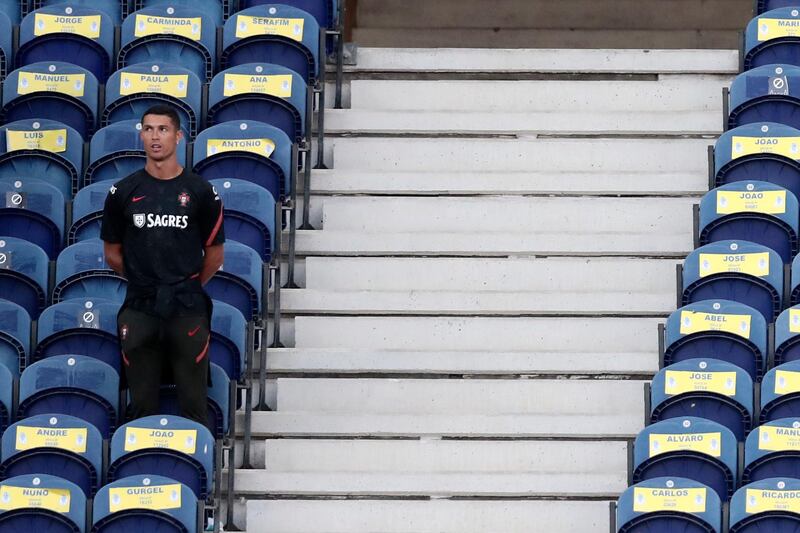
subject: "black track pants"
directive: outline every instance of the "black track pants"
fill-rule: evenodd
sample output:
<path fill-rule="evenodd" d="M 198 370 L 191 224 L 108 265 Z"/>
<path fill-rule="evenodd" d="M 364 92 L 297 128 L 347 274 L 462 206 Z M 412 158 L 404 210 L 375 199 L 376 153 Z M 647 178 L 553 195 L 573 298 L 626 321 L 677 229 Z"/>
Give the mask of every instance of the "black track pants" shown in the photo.
<path fill-rule="evenodd" d="M 171 367 L 177 394 L 181 415 L 205 425 L 207 418 L 207 393 L 210 332 L 208 316 L 204 314 L 199 316 L 181 316 L 165 319 L 124 307 L 118 317 L 118 328 L 123 360 L 132 402 L 132 414 L 134 418 L 159 414 L 159 391 L 162 381 L 162 367 Z"/>

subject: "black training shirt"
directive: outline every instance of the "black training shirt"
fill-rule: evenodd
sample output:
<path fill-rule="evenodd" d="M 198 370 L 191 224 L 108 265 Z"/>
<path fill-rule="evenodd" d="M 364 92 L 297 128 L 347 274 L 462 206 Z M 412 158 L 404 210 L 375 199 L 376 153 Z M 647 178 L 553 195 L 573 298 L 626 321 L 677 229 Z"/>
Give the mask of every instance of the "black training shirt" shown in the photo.
<path fill-rule="evenodd" d="M 121 243 L 125 275 L 129 282 L 129 299 L 133 290 L 180 282 L 198 274 L 202 268 L 204 247 L 224 243 L 223 208 L 219 195 L 206 180 L 186 169 L 173 179 L 163 180 L 155 178 L 142 169 L 128 176 L 111 187 L 105 202 L 100 239 L 110 243 Z"/>

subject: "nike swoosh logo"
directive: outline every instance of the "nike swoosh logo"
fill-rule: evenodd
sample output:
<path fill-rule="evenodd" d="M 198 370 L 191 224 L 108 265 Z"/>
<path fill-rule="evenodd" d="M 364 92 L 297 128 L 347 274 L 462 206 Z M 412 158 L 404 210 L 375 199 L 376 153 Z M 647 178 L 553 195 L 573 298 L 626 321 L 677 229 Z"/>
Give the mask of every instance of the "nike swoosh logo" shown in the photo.
<path fill-rule="evenodd" d="M 193 330 L 188 332 L 188 336 L 192 337 L 193 336 L 199 331 L 200 327 L 200 325 L 193 329 Z"/>
<path fill-rule="evenodd" d="M 147 197 L 145 196 L 141 196 L 137 197 L 133 197 L 132 199 L 132 202 L 138 202 Z"/>

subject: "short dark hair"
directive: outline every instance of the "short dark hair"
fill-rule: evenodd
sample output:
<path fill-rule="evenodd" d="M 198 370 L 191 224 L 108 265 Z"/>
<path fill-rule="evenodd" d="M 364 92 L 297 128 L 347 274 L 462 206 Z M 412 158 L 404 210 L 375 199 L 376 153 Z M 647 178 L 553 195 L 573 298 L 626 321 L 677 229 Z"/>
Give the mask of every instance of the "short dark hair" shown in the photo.
<path fill-rule="evenodd" d="M 148 115 L 160 115 L 169 117 L 177 130 L 180 130 L 181 126 L 180 117 L 173 107 L 165 104 L 157 104 L 148 108 L 142 115 L 141 122 L 144 122 L 144 117 Z"/>

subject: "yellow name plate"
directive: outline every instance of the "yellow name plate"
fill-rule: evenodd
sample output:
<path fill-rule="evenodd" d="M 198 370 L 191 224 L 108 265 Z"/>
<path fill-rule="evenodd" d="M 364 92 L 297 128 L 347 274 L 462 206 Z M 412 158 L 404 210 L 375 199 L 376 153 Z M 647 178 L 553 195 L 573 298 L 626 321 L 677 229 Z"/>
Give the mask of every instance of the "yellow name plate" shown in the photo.
<path fill-rule="evenodd" d="M 800 392 L 800 372 L 796 372 L 781 370 L 777 370 L 775 374 L 775 379 L 774 394 L 784 395 L 799 392 Z"/>
<path fill-rule="evenodd" d="M 758 41 L 761 42 L 773 39 L 800 35 L 800 20 L 796 19 L 782 19 L 758 18 Z"/>
<path fill-rule="evenodd" d="M 90 39 L 96 39 L 100 37 L 101 19 L 101 15 L 81 16 L 56 15 L 36 13 L 34 21 L 34 36 L 41 36 L 56 33 L 65 33 L 81 35 Z"/>
<path fill-rule="evenodd" d="M 746 492 L 746 514 L 753 514 L 771 511 L 787 511 L 795 513 L 800 513 L 800 491 L 747 489 Z"/>
<path fill-rule="evenodd" d="M 225 74 L 224 79 L 224 96 L 233 96 L 241 94 L 250 93 L 264 94 L 284 98 L 289 98 L 292 94 L 292 75 L 267 75 Z"/>
<path fill-rule="evenodd" d="M 800 155 L 800 137 L 754 137 L 732 136 L 732 159 L 737 159 L 749 155 L 763 153 L 772 153 L 795 159 Z"/>
<path fill-rule="evenodd" d="M 21 425 L 16 427 L 16 434 L 15 447 L 17 451 L 21 451 L 45 447 L 59 448 L 77 453 L 85 453 L 87 448 L 87 428 L 64 428 L 30 427 Z"/>
<path fill-rule="evenodd" d="M 66 150 L 67 129 L 56 129 L 56 130 L 6 131 L 6 151 L 25 150 L 40 150 L 58 153 Z"/>
<path fill-rule="evenodd" d="M 751 325 L 751 315 L 720 314 L 686 311 L 682 311 L 680 317 L 680 333 L 684 335 L 708 331 L 721 331 L 738 335 L 745 338 L 749 338 Z"/>
<path fill-rule="evenodd" d="M 20 95 L 30 94 L 36 92 L 55 92 L 75 97 L 83 97 L 85 90 L 85 74 L 49 74 L 20 71 L 18 80 L 17 91 Z"/>
<path fill-rule="evenodd" d="M 675 451 L 695 451 L 718 458 L 721 454 L 721 433 L 717 432 L 710 433 L 678 434 L 651 434 L 649 437 L 649 457 L 654 457 L 658 455 Z"/>
<path fill-rule="evenodd" d="M 111 512 L 116 512 L 131 509 L 140 509 L 163 510 L 181 508 L 181 484 L 170 484 L 168 485 L 155 485 L 135 487 L 115 487 L 109 489 L 109 508 Z"/>
<path fill-rule="evenodd" d="M 789 326 L 790 332 L 795 333 L 800 333 L 800 309 L 789 309 Z"/>
<path fill-rule="evenodd" d="M 690 371 L 667 371 L 665 377 L 665 394 L 670 395 L 675 395 L 687 392 L 704 391 L 713 392 L 731 397 L 735 395 L 736 387 L 736 372 L 712 372 Z"/>
<path fill-rule="evenodd" d="M 257 17 L 241 15 L 237 15 L 236 34 L 236 38 L 245 38 L 254 36 L 269 35 L 276 35 L 286 37 L 299 42 L 303 40 L 304 26 L 304 19 L 300 18 L 277 18 Z"/>
<path fill-rule="evenodd" d="M 0 485 L 0 510 L 6 511 L 25 508 L 41 508 L 63 514 L 70 512 L 70 507 L 71 495 L 69 490 L 65 489 L 14 487 L 16 486 Z"/>
<path fill-rule="evenodd" d="M 759 450 L 773 451 L 800 450 L 800 429 L 771 426 L 761 426 L 759 429 Z"/>
<path fill-rule="evenodd" d="M 197 434 L 197 430 L 163 430 L 147 428 L 126 427 L 124 451 L 135 451 L 148 448 L 164 448 L 178 451 L 194 455 L 196 448 Z"/>
<path fill-rule="evenodd" d="M 748 192 L 726 191 L 717 191 L 717 206 L 716 211 L 718 215 L 745 212 L 751 212 L 769 214 L 784 214 L 786 211 L 786 191 L 768 191 Z"/>
<path fill-rule="evenodd" d="M 711 254 L 703 253 L 699 254 L 699 268 L 700 278 L 719 273 L 732 272 L 744 273 L 760 277 L 769 275 L 770 260 L 768 252 L 751 253 L 741 254 L 733 252 L 729 254 Z"/>
<path fill-rule="evenodd" d="M 272 140 L 264 138 L 265 139 L 208 139 L 207 144 L 207 154 L 212 155 L 234 151 L 246 152 L 268 157 L 270 157 L 276 147 Z"/>
<path fill-rule="evenodd" d="M 143 74 L 123 72 L 120 77 L 120 95 L 125 96 L 138 93 L 151 93 L 164 94 L 178 98 L 186 98 L 188 90 L 188 75 L 183 74 L 173 75 Z"/>
<path fill-rule="evenodd" d="M 635 487 L 633 497 L 633 508 L 634 512 L 678 511 L 688 513 L 701 513 L 706 511 L 706 488 L 671 489 L 663 488 L 649 488 Z"/>
<path fill-rule="evenodd" d="M 158 17 L 136 14 L 135 24 L 134 37 L 143 37 L 151 35 L 178 35 L 194 41 L 200 41 L 202 32 L 202 19 L 199 17 L 183 18 L 177 17 Z"/>

